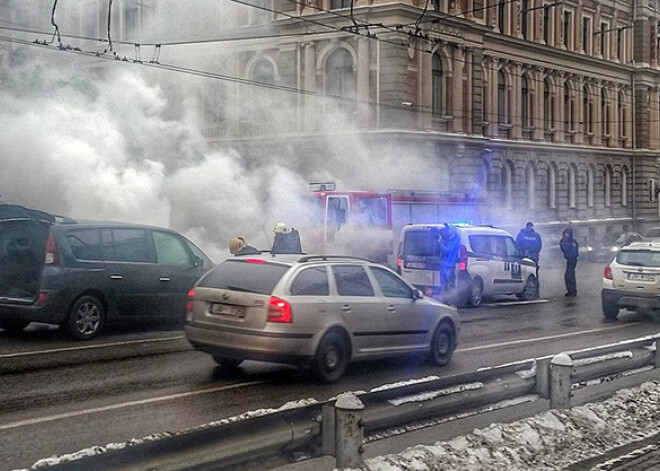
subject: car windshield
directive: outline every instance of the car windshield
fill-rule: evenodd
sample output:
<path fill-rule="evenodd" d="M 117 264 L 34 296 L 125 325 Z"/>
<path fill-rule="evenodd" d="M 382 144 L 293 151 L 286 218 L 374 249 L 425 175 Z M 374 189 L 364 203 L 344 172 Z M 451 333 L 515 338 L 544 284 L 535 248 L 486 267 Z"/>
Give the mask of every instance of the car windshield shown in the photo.
<path fill-rule="evenodd" d="M 624 265 L 655 267 L 660 267 L 660 252 L 647 250 L 623 250 L 617 255 L 616 259 L 617 263 Z"/>
<path fill-rule="evenodd" d="M 198 286 L 203 287 L 226 289 L 269 295 L 282 277 L 291 268 L 287 265 L 260 261 L 255 263 L 249 259 L 240 259 L 238 260 L 227 260 L 223 262 L 205 276 L 199 281 Z"/>

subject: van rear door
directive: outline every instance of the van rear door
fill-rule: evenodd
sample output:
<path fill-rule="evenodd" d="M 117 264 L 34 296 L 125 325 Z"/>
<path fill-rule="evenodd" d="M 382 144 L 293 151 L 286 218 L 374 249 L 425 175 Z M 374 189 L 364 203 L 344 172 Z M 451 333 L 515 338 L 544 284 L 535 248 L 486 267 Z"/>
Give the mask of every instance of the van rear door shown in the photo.
<path fill-rule="evenodd" d="M 0 302 L 11 303 L 31 304 L 38 294 L 45 258 L 45 248 L 50 226 L 54 221 L 54 217 L 50 214 L 16 205 L 0 205 Z"/>
<path fill-rule="evenodd" d="M 440 261 L 438 253 L 438 231 L 431 228 L 408 229 L 404 234 L 402 247 L 401 260 L 401 271 L 402 277 L 412 284 L 419 287 L 439 287 L 440 283 L 439 279 Z"/>

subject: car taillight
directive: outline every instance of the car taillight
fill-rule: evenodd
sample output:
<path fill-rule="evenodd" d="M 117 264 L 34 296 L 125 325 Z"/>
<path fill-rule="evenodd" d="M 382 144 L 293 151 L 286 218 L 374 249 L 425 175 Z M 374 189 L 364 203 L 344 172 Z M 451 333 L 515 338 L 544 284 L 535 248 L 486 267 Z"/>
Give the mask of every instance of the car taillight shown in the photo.
<path fill-rule="evenodd" d="M 609 264 L 605 266 L 604 273 L 604 278 L 609 280 L 613 280 L 612 270 L 610 265 Z"/>
<path fill-rule="evenodd" d="M 292 316 L 291 305 L 286 301 L 276 297 L 271 297 L 269 301 L 267 322 L 290 323 L 292 322 Z"/>
<path fill-rule="evenodd" d="M 187 312 L 192 312 L 193 310 L 193 299 L 195 295 L 195 293 L 194 289 L 190 289 L 187 295 L 188 296 L 187 307 Z"/>
<path fill-rule="evenodd" d="M 47 300 L 47 293 L 45 292 L 40 292 L 37 299 L 37 305 L 39 306 L 43 306 L 46 304 Z"/>
<path fill-rule="evenodd" d="M 45 264 L 50 265 L 57 265 L 59 262 L 59 258 L 58 254 L 56 241 L 52 233 L 49 233 L 46 243 L 45 250 Z"/>
<path fill-rule="evenodd" d="M 401 268 L 402 266 L 402 260 L 401 258 L 397 258 L 397 267 Z"/>
<path fill-rule="evenodd" d="M 468 261 L 467 252 L 465 245 L 461 244 L 459 250 L 459 271 L 463 271 L 467 270 Z"/>

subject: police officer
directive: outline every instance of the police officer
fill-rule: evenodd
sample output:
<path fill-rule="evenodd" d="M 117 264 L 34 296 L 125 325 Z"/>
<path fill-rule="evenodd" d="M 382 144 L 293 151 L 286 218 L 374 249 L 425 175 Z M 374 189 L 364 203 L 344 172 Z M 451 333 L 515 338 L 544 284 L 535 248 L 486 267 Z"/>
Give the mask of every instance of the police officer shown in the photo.
<path fill-rule="evenodd" d="M 542 237 L 535 231 L 533 222 L 527 222 L 525 228 L 521 229 L 516 239 L 517 244 L 522 253 L 522 256 L 529 258 L 534 261 L 536 270 L 537 290 L 536 295 L 539 296 L 539 255 L 542 248 Z"/>
<path fill-rule="evenodd" d="M 454 293 L 456 278 L 456 266 L 459 257 L 460 243 L 460 238 L 455 228 L 450 225 L 446 224 L 440 231 L 440 238 L 439 242 L 440 252 L 440 283 L 443 294 L 443 299 L 446 300 Z"/>
<path fill-rule="evenodd" d="M 565 295 L 567 297 L 575 297 L 577 294 L 577 290 L 575 272 L 579 254 L 579 244 L 573 237 L 573 229 L 569 227 L 564 229 L 560 243 L 560 247 L 566 261 L 566 268 L 564 278 L 567 291 Z"/>

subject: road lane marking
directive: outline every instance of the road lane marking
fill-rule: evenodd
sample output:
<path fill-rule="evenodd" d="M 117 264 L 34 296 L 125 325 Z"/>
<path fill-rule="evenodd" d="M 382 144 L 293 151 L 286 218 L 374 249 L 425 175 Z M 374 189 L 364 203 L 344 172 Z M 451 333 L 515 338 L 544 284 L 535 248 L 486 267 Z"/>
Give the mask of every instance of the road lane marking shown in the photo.
<path fill-rule="evenodd" d="M 152 404 L 162 402 L 215 392 L 226 391 L 248 386 L 263 384 L 276 381 L 272 379 L 270 380 L 263 380 L 231 384 L 208 389 L 187 392 L 140 400 L 132 401 L 100 407 L 62 413 L 4 424 L 0 424 L 0 431 L 3 431 L 27 426 L 34 425 L 91 414 L 116 410 L 137 406 Z"/>
<path fill-rule="evenodd" d="M 96 349 L 119 346 L 124 346 L 139 343 L 152 343 L 166 341 L 186 339 L 185 335 L 171 337 L 154 339 L 148 339 L 125 341 L 88 345 L 41 350 L 35 350 L 11 353 L 7 354 L 0 354 L 0 359 L 8 358 L 12 358 L 24 356 L 32 356 L 36 355 L 66 352 L 73 351 L 80 351 Z"/>
<path fill-rule="evenodd" d="M 502 347 L 506 346 L 517 345 L 555 339 L 572 337 L 587 334 L 616 330 L 638 325 L 639 324 L 632 323 L 626 324 L 603 328 L 567 333 L 529 339 L 525 339 L 479 346 L 455 349 L 455 352 L 465 352 L 483 350 Z"/>
<path fill-rule="evenodd" d="M 482 306 L 492 307 L 507 306 L 519 305 L 536 304 L 545 303 L 549 302 L 549 299 L 536 299 L 534 300 L 528 300 L 508 301 L 488 303 L 482 304 Z"/>

